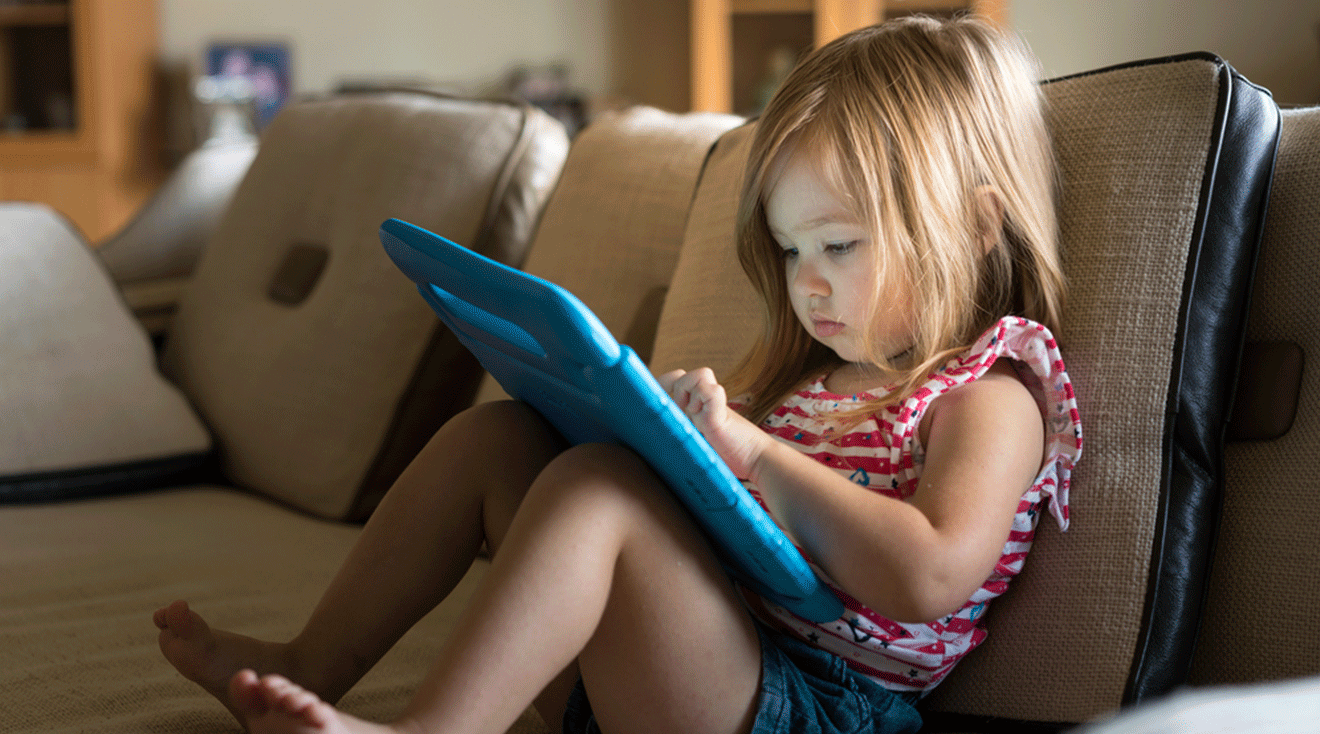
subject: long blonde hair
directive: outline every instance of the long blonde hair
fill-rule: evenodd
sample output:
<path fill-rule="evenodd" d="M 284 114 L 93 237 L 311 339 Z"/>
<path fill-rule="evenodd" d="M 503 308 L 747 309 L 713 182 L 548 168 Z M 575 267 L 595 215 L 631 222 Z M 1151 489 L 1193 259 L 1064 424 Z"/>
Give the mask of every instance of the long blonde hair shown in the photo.
<path fill-rule="evenodd" d="M 1021 314 L 1057 332 L 1066 288 L 1058 259 L 1055 208 L 1057 176 L 1034 57 L 1018 39 L 970 16 L 946 20 L 916 16 L 852 32 L 809 54 L 791 73 L 759 119 L 744 176 L 737 221 L 738 255 L 765 308 L 765 332 L 727 381 L 730 393 L 751 395 L 742 412 L 758 423 L 804 382 L 842 361 L 808 334 L 795 316 L 789 299 L 781 249 L 768 231 L 765 204 L 777 165 L 801 145 L 817 157 L 823 177 L 868 229 L 879 250 L 880 284 L 890 276 L 907 279 L 913 294 L 915 343 L 900 365 L 869 339 L 863 342 L 863 360 L 896 389 L 870 407 L 904 398 L 944 361 L 966 349 L 1002 315 Z M 985 221 L 984 193 L 989 186 L 1003 207 L 1002 227 L 988 234 L 976 224 Z M 872 296 L 871 316 L 883 310 L 881 292 Z M 986 235 L 998 240 L 987 251 Z"/>

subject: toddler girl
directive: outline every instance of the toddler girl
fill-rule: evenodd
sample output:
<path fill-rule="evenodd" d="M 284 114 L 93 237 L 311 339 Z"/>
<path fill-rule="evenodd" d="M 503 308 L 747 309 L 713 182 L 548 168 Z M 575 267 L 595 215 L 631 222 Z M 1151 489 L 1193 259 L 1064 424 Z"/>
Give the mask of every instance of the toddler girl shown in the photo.
<path fill-rule="evenodd" d="M 665 374 L 661 383 L 842 599 L 848 611 L 837 621 L 815 625 L 730 583 L 703 538 L 647 466 L 628 450 L 610 445 L 567 446 L 535 413 L 517 402 L 477 406 L 450 421 L 397 480 L 298 637 L 273 644 L 211 629 L 181 601 L 155 613 L 164 655 L 184 674 L 217 696 L 252 731 L 504 732 L 531 701 L 547 721 L 569 732 L 913 732 L 921 725 L 914 703 L 985 637 L 981 615 L 1021 567 L 1041 508 L 1066 527 L 1068 476 L 1082 444 L 1074 398 L 1054 340 L 1063 295 L 1053 210 L 1054 166 L 1030 56 L 1020 44 L 976 20 L 915 18 L 854 32 L 813 53 L 790 75 L 757 124 L 739 209 L 738 255 L 766 305 L 766 331 L 729 381 L 733 404 L 709 368 Z M 351 718 L 331 705 L 460 580 L 484 541 L 495 555 L 485 580 L 404 715 L 387 727 Z"/>

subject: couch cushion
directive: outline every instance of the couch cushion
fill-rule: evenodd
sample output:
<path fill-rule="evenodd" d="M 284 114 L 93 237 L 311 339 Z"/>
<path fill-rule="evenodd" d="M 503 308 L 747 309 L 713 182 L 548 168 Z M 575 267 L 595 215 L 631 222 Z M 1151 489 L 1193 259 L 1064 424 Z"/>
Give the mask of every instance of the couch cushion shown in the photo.
<path fill-rule="evenodd" d="M 151 613 L 174 599 L 183 598 L 216 626 L 267 639 L 287 639 L 299 629 L 359 533 L 356 527 L 310 518 L 230 489 L 200 487 L 161 493 L 57 505 L 0 508 L 0 711 L 4 711 L 2 730 L 10 734 L 52 734 L 94 731 L 103 734 L 137 734 L 148 731 L 230 734 L 239 730 L 233 719 L 215 699 L 177 673 L 161 655 Z M 408 633 L 340 703 L 346 711 L 375 720 L 389 720 L 403 710 L 484 573 L 486 563 L 478 562 L 449 598 Z M 534 714 L 525 717 L 517 731 L 533 730 Z"/>
<path fill-rule="evenodd" d="M 446 235 L 504 263 L 520 265 L 532 230 L 567 153 L 567 138 L 558 123 L 531 107 L 399 93 L 342 96 L 291 105 L 265 129 L 260 150 L 198 265 L 167 342 L 163 363 L 194 403 L 215 434 L 225 472 L 232 481 L 325 517 L 363 516 L 440 424 L 471 401 L 480 375 L 475 362 L 443 326 L 381 249 L 376 232 L 385 218 L 398 217 Z M 321 249 L 328 255 L 317 279 L 301 285 L 296 305 L 269 297 L 276 278 L 294 248 Z"/>
<path fill-rule="evenodd" d="M 1237 443 L 1226 446 L 1227 483 L 1208 602 L 1191 678 L 1198 683 L 1232 683 L 1320 674 L 1320 640 L 1314 633 L 1315 611 L 1320 605 L 1320 505 L 1316 504 L 1317 476 L 1320 472 L 1320 373 L 1315 364 L 1320 351 L 1320 317 L 1311 298 L 1320 274 L 1320 206 L 1320 108 L 1283 110 L 1281 141 L 1248 326 L 1248 337 L 1252 342 L 1285 343 L 1300 347 L 1305 359 L 1295 420 L 1284 434 L 1274 440 Z"/>
<path fill-rule="evenodd" d="M 1185 680 L 1208 564 L 1208 547 L 1222 475 L 1218 454 L 1242 332 L 1249 275 L 1257 241 L 1276 129 L 1273 103 L 1214 56 L 1194 55 L 1118 67 L 1050 82 L 1046 90 L 1064 183 L 1060 217 L 1064 263 L 1072 292 L 1061 338 L 1089 444 L 1073 478 L 1072 527 L 1063 537 L 1053 525 L 1039 529 L 1032 558 L 1011 591 L 989 613 L 990 639 L 926 700 L 926 712 L 950 725 L 985 726 L 985 717 L 1041 722 L 1075 722 L 1167 690 Z M 751 128 L 736 130 L 721 139 L 698 186 L 684 246 L 657 335 L 653 369 L 710 365 L 720 374 L 737 362 L 759 329 L 759 307 L 733 256 L 733 220 L 740 173 Z"/>
<path fill-rule="evenodd" d="M 200 464 L 209 452 L 211 439 L 179 391 L 160 376 L 149 339 L 126 306 L 101 263 L 65 220 L 41 204 L 2 204 L 0 212 L 0 335 L 0 502 L 54 500 L 159 485 Z"/>
<path fill-rule="evenodd" d="M 636 107 L 597 118 L 575 139 L 556 191 L 548 205 L 523 269 L 568 289 L 592 309 L 619 341 L 633 347 L 645 361 L 649 356 L 660 309 L 680 249 L 689 206 L 704 159 L 717 136 L 743 121 L 735 116 L 705 113 L 675 114 L 648 107 Z M 497 383 L 487 375 L 478 398 L 479 402 L 505 396 Z"/>

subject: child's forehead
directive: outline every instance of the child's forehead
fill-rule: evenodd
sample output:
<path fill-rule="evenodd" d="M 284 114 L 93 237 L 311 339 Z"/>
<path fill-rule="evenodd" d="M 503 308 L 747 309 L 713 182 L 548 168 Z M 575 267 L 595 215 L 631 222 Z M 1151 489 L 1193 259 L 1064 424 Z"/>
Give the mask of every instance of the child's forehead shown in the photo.
<path fill-rule="evenodd" d="M 799 186 L 808 185 L 846 204 L 851 213 L 856 213 L 856 196 L 847 183 L 843 163 L 836 146 L 824 141 L 818 136 L 799 136 L 782 146 L 769 163 L 762 195 L 763 201 L 768 202 L 791 171 L 790 183 Z"/>

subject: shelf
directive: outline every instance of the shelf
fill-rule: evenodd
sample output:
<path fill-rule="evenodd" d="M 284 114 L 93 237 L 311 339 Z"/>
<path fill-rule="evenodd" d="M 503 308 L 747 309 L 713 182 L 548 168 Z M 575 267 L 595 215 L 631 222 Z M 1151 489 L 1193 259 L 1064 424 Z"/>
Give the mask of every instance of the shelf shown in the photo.
<path fill-rule="evenodd" d="M 0 5 L 0 28 L 28 26 L 51 26 L 68 24 L 70 15 L 68 3 L 43 3 L 36 4 Z"/>
<path fill-rule="evenodd" d="M 689 0 L 691 16 L 691 96 L 693 110 L 746 113 L 749 85 L 766 86 L 747 75 L 764 76 L 769 52 L 782 56 L 782 49 L 819 47 L 841 34 L 896 16 L 922 12 L 943 16 L 963 12 L 975 13 L 1002 27 L 1008 27 L 1008 0 Z M 798 31 L 788 32 L 785 24 L 798 26 Z"/>
<path fill-rule="evenodd" d="M 62 2 L 19 2 L 0 0 L 0 199 L 42 202 L 61 212 L 93 243 L 119 229 L 154 191 L 162 177 L 160 154 L 160 119 L 153 90 L 158 30 L 156 15 L 159 0 L 66 0 Z"/>

